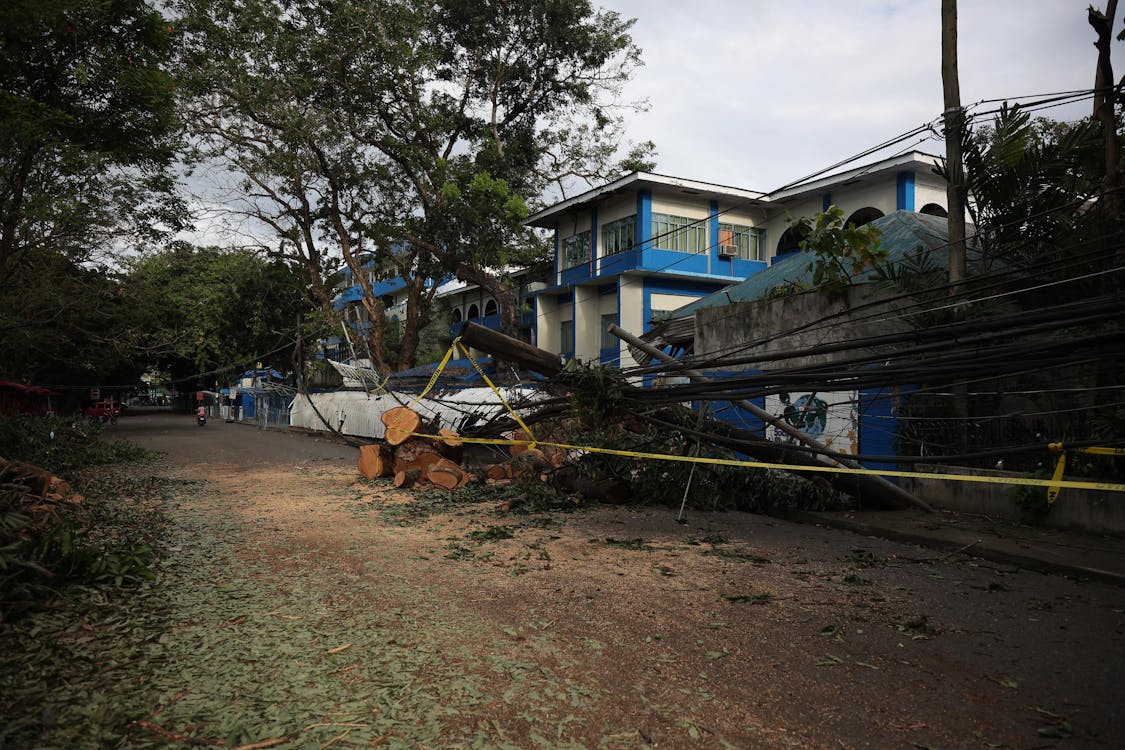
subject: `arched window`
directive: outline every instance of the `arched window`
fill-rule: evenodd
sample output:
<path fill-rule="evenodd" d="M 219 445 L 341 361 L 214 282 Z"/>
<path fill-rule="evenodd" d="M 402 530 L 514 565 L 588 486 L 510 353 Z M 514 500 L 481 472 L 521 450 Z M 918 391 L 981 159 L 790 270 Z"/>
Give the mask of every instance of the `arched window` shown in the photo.
<path fill-rule="evenodd" d="M 807 233 L 797 226 L 791 226 L 782 234 L 778 242 L 776 254 L 781 255 L 798 251 L 800 249 L 799 245 Z"/>
<path fill-rule="evenodd" d="M 926 214 L 942 218 L 948 218 L 948 211 L 940 205 L 935 203 L 927 203 L 920 209 L 920 213 Z"/>
<path fill-rule="evenodd" d="M 884 216 L 884 213 L 873 207 L 865 207 L 854 212 L 845 222 L 845 226 L 850 225 L 857 227 L 862 226 Z"/>
<path fill-rule="evenodd" d="M 463 321 L 463 317 L 461 309 L 458 307 L 453 309 L 452 314 L 452 323 L 456 324 Z"/>
<path fill-rule="evenodd" d="M 485 303 L 484 314 L 486 316 L 494 315 L 498 313 L 498 308 L 497 304 L 494 300 L 490 299 Z"/>
<path fill-rule="evenodd" d="M 467 314 L 467 319 L 472 320 L 479 319 L 479 309 L 476 304 L 472 304 L 469 308 Z"/>

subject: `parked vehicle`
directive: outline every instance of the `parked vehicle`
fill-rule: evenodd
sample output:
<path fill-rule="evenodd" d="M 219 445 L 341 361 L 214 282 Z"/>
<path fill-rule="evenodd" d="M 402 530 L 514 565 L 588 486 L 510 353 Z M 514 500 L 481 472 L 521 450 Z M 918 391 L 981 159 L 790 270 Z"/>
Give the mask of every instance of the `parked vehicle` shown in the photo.
<path fill-rule="evenodd" d="M 99 401 L 86 408 L 83 413 L 89 418 L 91 423 L 104 423 L 117 424 L 117 418 L 123 412 L 119 403 L 111 401 Z"/>

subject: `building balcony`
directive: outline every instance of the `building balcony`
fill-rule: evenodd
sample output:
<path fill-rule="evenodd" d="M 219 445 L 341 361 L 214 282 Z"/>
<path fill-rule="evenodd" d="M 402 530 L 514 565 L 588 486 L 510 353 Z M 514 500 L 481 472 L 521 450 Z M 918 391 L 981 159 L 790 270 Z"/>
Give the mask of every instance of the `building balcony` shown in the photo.
<path fill-rule="evenodd" d="M 689 253 L 648 247 L 634 249 L 611 255 L 600 257 L 593 261 L 562 270 L 560 274 L 560 286 L 567 286 L 599 278 L 616 276 L 629 271 L 644 271 L 738 279 L 743 279 L 766 268 L 766 262 L 718 257 L 716 249 L 706 253 Z"/>

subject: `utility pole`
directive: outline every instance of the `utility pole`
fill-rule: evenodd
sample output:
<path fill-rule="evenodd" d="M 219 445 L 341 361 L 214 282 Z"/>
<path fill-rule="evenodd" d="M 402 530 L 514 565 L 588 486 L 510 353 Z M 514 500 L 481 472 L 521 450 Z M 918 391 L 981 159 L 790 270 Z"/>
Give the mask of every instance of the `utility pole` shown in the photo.
<path fill-rule="evenodd" d="M 1114 77 L 1111 60 L 1112 31 L 1117 11 L 1117 0 L 1108 0 L 1105 14 L 1098 11 L 1091 5 L 1088 10 L 1088 20 L 1098 36 L 1095 46 L 1099 52 L 1095 80 L 1095 90 L 1093 104 L 1093 117 L 1101 122 L 1103 131 L 1106 173 L 1102 185 L 1101 201 L 1107 214 L 1114 219 L 1119 213 L 1122 199 L 1119 193 L 1121 178 L 1119 165 L 1115 105 L 1120 93 L 1114 86 Z"/>
<path fill-rule="evenodd" d="M 948 225 L 948 257 L 950 296 L 955 297 L 963 292 L 966 274 L 965 216 L 966 194 L 961 145 L 965 125 L 960 100 L 957 52 L 957 0 L 941 0 L 941 43 L 947 183 Z M 952 384 L 952 412 L 958 420 L 959 443 L 963 450 L 967 450 L 969 405 L 967 384 L 960 380 Z M 962 319 L 963 308 L 953 308 L 957 320 Z"/>
<path fill-rule="evenodd" d="M 946 152 L 949 258 L 949 271 L 950 295 L 957 295 L 966 276 L 965 215 L 966 196 L 964 171 L 962 161 L 961 141 L 964 128 L 964 115 L 960 102 L 957 50 L 957 0 L 942 0 L 941 7 L 942 45 L 942 71 Z"/>

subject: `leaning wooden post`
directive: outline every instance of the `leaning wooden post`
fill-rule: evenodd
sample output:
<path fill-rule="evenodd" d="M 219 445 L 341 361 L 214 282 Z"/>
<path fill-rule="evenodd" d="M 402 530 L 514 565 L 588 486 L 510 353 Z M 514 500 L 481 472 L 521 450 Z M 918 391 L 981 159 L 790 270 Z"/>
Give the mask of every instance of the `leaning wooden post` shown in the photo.
<path fill-rule="evenodd" d="M 933 508 L 923 501 L 882 477 L 874 475 L 855 475 L 857 486 L 866 488 L 873 493 L 886 495 L 933 513 Z M 750 401 L 737 400 L 730 403 L 749 412 L 769 424 L 773 424 L 803 444 L 821 451 L 829 450 L 825 445 L 785 422 L 773 416 Z M 661 361 L 668 363 L 676 363 L 675 358 L 611 323 L 607 330 L 619 339 Z M 826 456 L 819 456 L 818 461 L 834 466 L 860 469 L 865 468 L 857 462 L 849 460 L 836 460 Z M 679 372 L 697 382 L 711 382 L 711 378 L 694 369 L 684 369 Z"/>
<path fill-rule="evenodd" d="M 464 322 L 458 335 L 462 342 L 470 346 L 490 353 L 504 360 L 518 364 L 547 376 L 557 375 L 564 369 L 559 355 L 540 349 L 529 344 L 501 333 L 471 322 Z"/>

